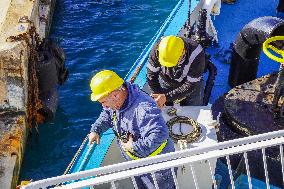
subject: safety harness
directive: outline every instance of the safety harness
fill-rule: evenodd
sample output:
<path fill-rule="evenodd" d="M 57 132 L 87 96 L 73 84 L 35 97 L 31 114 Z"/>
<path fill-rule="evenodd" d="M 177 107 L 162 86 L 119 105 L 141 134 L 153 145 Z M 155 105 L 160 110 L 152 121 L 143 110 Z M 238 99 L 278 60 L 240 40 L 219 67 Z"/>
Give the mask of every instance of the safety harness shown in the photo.
<path fill-rule="evenodd" d="M 117 116 L 115 111 L 113 111 L 113 122 L 115 129 L 113 129 L 113 131 L 117 138 L 124 142 L 125 144 L 128 140 L 128 138 L 124 137 L 120 135 L 119 135 L 118 131 L 117 122 Z M 168 140 L 165 140 L 159 147 L 147 156 L 148 157 L 156 156 L 157 155 L 161 153 L 167 144 Z M 136 155 L 129 151 L 125 151 L 128 156 L 133 160 L 136 160 L 141 158 L 137 156 Z"/>

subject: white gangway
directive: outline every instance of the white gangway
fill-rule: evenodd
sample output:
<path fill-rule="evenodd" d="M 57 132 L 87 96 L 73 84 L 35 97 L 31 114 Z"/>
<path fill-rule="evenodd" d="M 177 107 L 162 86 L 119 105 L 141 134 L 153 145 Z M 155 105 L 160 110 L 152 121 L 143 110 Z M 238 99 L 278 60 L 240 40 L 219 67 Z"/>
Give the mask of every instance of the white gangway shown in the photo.
<path fill-rule="evenodd" d="M 94 169 L 46 179 L 33 182 L 23 187 L 24 189 L 47 188 L 73 188 L 71 189 L 91 187 L 106 183 L 110 183 L 112 188 L 117 188 L 115 180 L 116 181 L 122 180 L 128 178 L 132 180 L 134 188 L 137 188 L 134 178 L 134 176 L 141 175 L 148 173 L 153 175 L 155 187 L 159 188 L 155 179 L 155 172 L 164 169 L 171 169 L 174 174 L 174 167 L 181 167 L 188 164 L 193 177 L 195 188 L 199 189 L 199 184 L 197 181 L 194 167 L 194 163 L 207 160 L 209 163 L 209 167 L 211 174 L 212 182 L 209 187 L 214 186 L 215 189 L 217 188 L 214 172 L 210 164 L 210 160 L 222 157 L 226 157 L 230 178 L 231 188 L 234 189 L 235 185 L 229 156 L 236 154 L 242 154 L 244 158 L 247 174 L 249 188 L 252 189 L 252 179 L 249 170 L 249 161 L 247 157 L 248 152 L 261 149 L 264 170 L 266 181 L 266 188 L 270 188 L 266 159 L 267 157 L 265 152 L 267 147 L 280 147 L 280 156 L 282 172 L 282 179 L 284 171 L 283 156 L 284 130 L 262 134 L 218 143 L 208 146 L 198 147 L 148 158 L 111 165 Z M 178 178 L 174 177 L 176 188 L 179 188 Z"/>

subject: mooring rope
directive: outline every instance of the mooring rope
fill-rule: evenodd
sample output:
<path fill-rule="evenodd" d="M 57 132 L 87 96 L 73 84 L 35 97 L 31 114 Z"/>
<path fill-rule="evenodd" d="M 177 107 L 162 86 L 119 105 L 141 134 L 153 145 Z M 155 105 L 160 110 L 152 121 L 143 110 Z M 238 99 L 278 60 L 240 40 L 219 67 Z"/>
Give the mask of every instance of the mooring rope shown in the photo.
<path fill-rule="evenodd" d="M 77 159 L 77 158 L 80 154 L 84 146 L 88 139 L 88 134 L 83 141 L 81 145 L 71 161 L 67 167 L 64 173 L 64 175 L 68 174 L 69 172 L 72 168 L 74 164 Z"/>
<path fill-rule="evenodd" d="M 174 140 L 176 142 L 179 140 L 185 140 L 188 142 L 186 143 L 191 143 L 197 141 L 199 138 L 201 134 L 201 128 L 198 122 L 189 117 L 183 116 L 177 116 L 175 117 L 170 119 L 167 123 L 169 129 L 170 135 Z M 192 126 L 193 127 L 193 131 L 189 132 L 188 134 L 184 134 L 180 135 L 176 134 L 173 133 L 173 129 L 172 129 L 174 124 L 176 124 L 177 123 L 184 123 Z"/>

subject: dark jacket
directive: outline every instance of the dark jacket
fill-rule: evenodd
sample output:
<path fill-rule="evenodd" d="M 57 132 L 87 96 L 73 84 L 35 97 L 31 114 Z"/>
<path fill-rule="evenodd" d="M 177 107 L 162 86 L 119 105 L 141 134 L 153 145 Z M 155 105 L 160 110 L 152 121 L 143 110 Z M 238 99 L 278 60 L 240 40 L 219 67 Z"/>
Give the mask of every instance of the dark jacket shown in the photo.
<path fill-rule="evenodd" d="M 155 44 L 152 49 L 148 60 L 147 71 L 147 78 L 149 86 L 153 93 L 161 93 L 166 95 L 167 102 L 172 102 L 178 99 L 181 99 L 187 96 L 190 92 L 194 90 L 195 86 L 202 80 L 202 76 L 205 68 L 205 54 L 202 47 L 193 40 L 189 39 L 182 38 L 185 44 L 186 51 L 185 55 L 177 66 L 169 68 L 164 66 L 160 65 L 158 58 L 158 45 L 160 41 Z M 163 84 L 159 83 L 162 82 Z"/>

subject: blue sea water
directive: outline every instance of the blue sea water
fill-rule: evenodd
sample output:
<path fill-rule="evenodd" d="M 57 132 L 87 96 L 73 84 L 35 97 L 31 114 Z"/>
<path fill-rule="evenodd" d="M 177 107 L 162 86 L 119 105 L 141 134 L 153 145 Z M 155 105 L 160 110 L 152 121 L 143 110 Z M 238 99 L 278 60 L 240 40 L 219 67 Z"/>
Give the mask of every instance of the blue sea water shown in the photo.
<path fill-rule="evenodd" d="M 39 129 L 39 134 L 34 130 L 27 143 L 26 149 L 21 172 L 20 180 L 36 180 L 59 175 L 63 173 L 85 137 L 90 130 L 90 126 L 98 116 L 101 106 L 90 101 L 90 97 L 89 82 L 94 73 L 102 69 L 112 69 L 124 77 L 134 62 L 169 14 L 178 1 L 173 0 L 90 0 L 57 0 L 51 32 L 51 37 L 58 40 L 65 51 L 67 56 L 67 60 L 66 64 L 70 72 L 68 80 L 63 86 L 59 88 L 59 107 L 54 121 L 48 124 L 40 125 Z"/>

